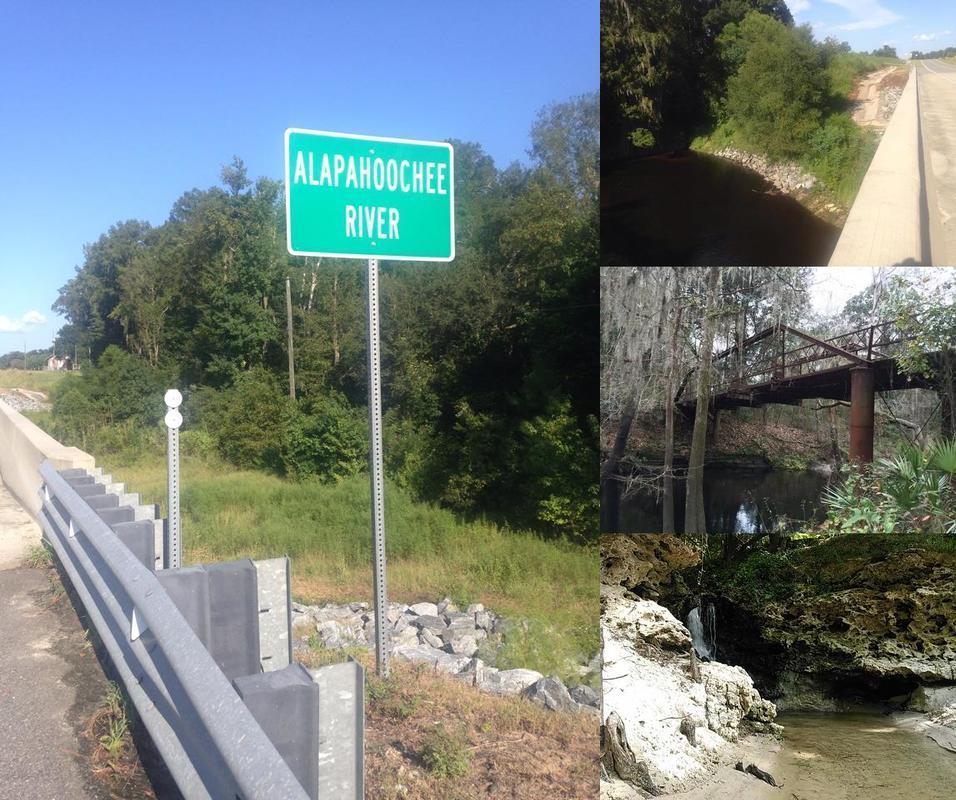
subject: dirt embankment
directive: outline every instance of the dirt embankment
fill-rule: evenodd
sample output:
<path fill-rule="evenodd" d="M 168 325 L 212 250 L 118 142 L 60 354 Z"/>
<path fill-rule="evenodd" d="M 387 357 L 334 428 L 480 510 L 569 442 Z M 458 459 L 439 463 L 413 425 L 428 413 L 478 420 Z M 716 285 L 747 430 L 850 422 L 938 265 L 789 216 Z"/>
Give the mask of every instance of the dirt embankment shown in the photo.
<path fill-rule="evenodd" d="M 862 127 L 872 128 L 882 131 L 887 126 L 908 79 L 909 67 L 890 66 L 863 76 L 856 82 L 851 98 L 854 103 L 853 120 Z"/>
<path fill-rule="evenodd" d="M 790 425 L 778 419 L 772 408 L 765 415 L 758 410 L 750 416 L 721 412 L 716 430 L 711 426 L 706 458 L 708 464 L 764 465 L 787 469 L 804 469 L 813 464 L 831 463 L 835 458 L 827 426 L 822 424 L 816 431 Z M 625 460 L 633 464 L 659 464 L 663 462 L 664 440 L 663 414 L 652 414 L 639 415 L 633 422 L 625 451 Z M 694 422 L 677 413 L 675 417 L 675 460 L 678 464 L 687 462 Z M 617 430 L 616 422 L 604 429 L 605 451 L 609 450 Z"/>

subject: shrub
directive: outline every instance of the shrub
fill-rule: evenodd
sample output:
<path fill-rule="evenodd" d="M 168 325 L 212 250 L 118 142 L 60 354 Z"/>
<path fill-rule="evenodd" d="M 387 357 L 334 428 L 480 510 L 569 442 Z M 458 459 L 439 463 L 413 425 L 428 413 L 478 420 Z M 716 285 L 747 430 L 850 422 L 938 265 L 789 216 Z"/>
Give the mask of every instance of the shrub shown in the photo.
<path fill-rule="evenodd" d="M 719 38 L 723 59 L 730 69 L 737 68 L 727 84 L 726 110 L 737 122 L 747 140 L 773 157 L 789 157 L 802 153 L 807 141 L 819 125 L 825 100 L 829 93 L 829 78 L 824 68 L 824 54 L 814 43 L 808 29 L 789 27 L 767 15 L 751 12 L 741 22 L 729 24 Z"/>
<path fill-rule="evenodd" d="M 162 419 L 165 409 L 163 394 L 175 377 L 173 370 L 151 367 L 146 361 L 111 345 L 102 354 L 95 365 L 86 369 L 77 377 L 56 385 L 51 392 L 54 435 L 66 443 L 89 447 L 98 431 L 109 426 L 125 424 L 124 432 L 113 431 L 103 434 L 106 445 L 115 448 L 120 446 L 119 440 L 133 433 L 135 429 L 153 429 Z"/>
<path fill-rule="evenodd" d="M 457 731 L 451 731 L 443 725 L 437 725 L 426 737 L 422 750 L 422 760 L 428 770 L 433 774 L 439 777 L 448 778 L 461 777 L 467 773 L 471 758 L 471 753 L 464 735 Z"/>
<path fill-rule="evenodd" d="M 828 488 L 823 498 L 828 510 L 827 529 L 842 533 L 900 532 L 943 533 L 956 533 L 956 487 L 953 470 L 956 466 L 956 441 L 942 441 L 924 449 L 907 444 L 893 459 L 882 459 L 870 466 L 862 468 L 852 467 L 845 472 L 841 482 Z"/>

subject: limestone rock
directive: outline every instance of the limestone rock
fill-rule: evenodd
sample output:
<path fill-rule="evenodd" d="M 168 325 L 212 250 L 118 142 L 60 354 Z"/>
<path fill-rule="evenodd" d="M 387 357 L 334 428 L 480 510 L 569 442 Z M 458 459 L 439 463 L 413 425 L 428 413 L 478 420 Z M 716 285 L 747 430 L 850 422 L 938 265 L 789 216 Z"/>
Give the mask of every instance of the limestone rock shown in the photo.
<path fill-rule="evenodd" d="M 469 657 L 473 656 L 478 651 L 478 645 L 477 640 L 473 635 L 465 634 L 459 634 L 447 631 L 443 633 L 442 638 L 445 644 L 445 649 L 452 653 Z"/>
<path fill-rule="evenodd" d="M 420 602 L 409 606 L 410 611 L 419 616 L 438 616 L 439 613 L 437 604 L 425 602 Z"/>
<path fill-rule="evenodd" d="M 663 648 L 690 652 L 691 638 L 686 627 L 665 608 L 652 601 L 646 600 L 629 601 L 625 606 L 621 607 L 613 619 L 614 624 L 626 635 Z M 622 587 L 601 587 L 602 597 L 613 596 L 619 599 L 625 599 Z"/>
<path fill-rule="evenodd" d="M 575 704 L 563 682 L 555 676 L 550 676 L 539 679 L 520 693 L 525 697 L 536 703 L 554 711 L 568 711 L 573 709 Z"/>
<path fill-rule="evenodd" d="M 423 629 L 426 628 L 434 633 L 439 634 L 446 629 L 447 625 L 441 617 L 426 615 L 413 617 L 410 621 L 413 626 Z"/>
<path fill-rule="evenodd" d="M 533 670 L 516 668 L 518 669 L 502 670 L 487 676 L 485 685 L 489 690 L 499 694 L 517 694 L 543 677 L 539 672 Z"/>
<path fill-rule="evenodd" d="M 774 704 L 761 698 L 747 672 L 741 668 L 716 662 L 710 662 L 700 665 L 700 672 L 706 695 L 706 714 L 707 724 L 710 730 L 731 741 L 737 741 L 742 720 L 746 718 L 762 723 L 769 723 L 777 716 Z"/>
<path fill-rule="evenodd" d="M 589 686 L 583 685 L 579 685 L 570 689 L 570 696 L 578 704 L 596 708 L 600 707 L 601 701 L 601 696 L 597 691 Z"/>
<path fill-rule="evenodd" d="M 602 582 L 612 585 L 620 585 L 644 599 L 658 599 L 663 595 L 680 594 L 686 592 L 679 572 L 700 563 L 700 554 L 685 541 L 674 535 L 648 536 L 604 536 L 601 541 Z"/>
<path fill-rule="evenodd" d="M 426 644 L 431 647 L 440 650 L 444 648 L 444 642 L 440 637 L 427 628 L 421 628 L 420 631 L 419 636 L 423 644 Z"/>

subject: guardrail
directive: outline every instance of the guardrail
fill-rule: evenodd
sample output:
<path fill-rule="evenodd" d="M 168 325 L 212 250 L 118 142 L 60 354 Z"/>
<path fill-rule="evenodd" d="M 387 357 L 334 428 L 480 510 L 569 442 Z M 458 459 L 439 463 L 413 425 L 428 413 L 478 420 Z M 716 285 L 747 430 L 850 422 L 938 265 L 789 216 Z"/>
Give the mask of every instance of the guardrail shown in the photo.
<path fill-rule="evenodd" d="M 219 585 L 225 586 L 230 602 L 211 613 L 214 620 L 251 601 L 254 632 L 245 637 L 246 649 L 256 654 L 251 668 L 228 675 L 222 666 L 236 644 L 216 644 L 209 635 L 211 577 L 201 566 L 155 572 L 153 523 L 116 512 L 116 503 L 90 500 L 105 495 L 81 469 L 59 473 L 48 460 L 40 466 L 41 527 L 126 688 L 128 694 L 179 789 L 186 798 L 242 800 L 285 798 L 292 800 L 362 798 L 363 670 L 353 662 L 310 672 L 289 661 L 291 634 L 288 618 L 288 569 L 264 570 L 271 562 L 256 562 L 243 603 L 232 602 L 238 585 L 233 572 L 219 572 Z M 305 730 L 299 741 L 288 741 L 292 715 Z M 281 641 L 279 646 L 259 646 L 264 630 Z M 244 566 L 252 562 L 233 562 L 208 568 Z M 280 584 L 269 584 L 269 574 L 279 575 Z M 271 617 L 269 624 L 260 627 L 258 617 Z M 282 595 L 274 609 L 267 598 Z M 257 590 L 256 574 L 265 585 Z"/>

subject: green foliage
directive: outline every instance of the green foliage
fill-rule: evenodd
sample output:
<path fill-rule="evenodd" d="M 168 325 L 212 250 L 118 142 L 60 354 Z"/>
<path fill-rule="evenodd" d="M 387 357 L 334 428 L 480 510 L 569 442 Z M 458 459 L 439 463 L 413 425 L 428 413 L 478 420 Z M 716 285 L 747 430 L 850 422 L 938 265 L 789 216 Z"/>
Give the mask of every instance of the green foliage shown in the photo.
<path fill-rule="evenodd" d="M 851 203 L 875 153 L 877 141 L 873 133 L 862 129 L 854 123 L 849 113 L 841 112 L 829 115 L 824 121 L 810 136 L 802 157 L 807 168 L 830 188 L 838 199 L 847 204 Z"/>
<path fill-rule="evenodd" d="M 728 25 L 719 39 L 724 62 L 736 69 L 727 84 L 727 113 L 736 119 L 746 140 L 772 157 L 792 157 L 802 153 L 821 120 L 823 99 L 827 97 L 829 88 L 821 51 L 814 45 L 810 31 L 805 28 L 791 28 L 762 14 L 750 12 L 741 23 Z"/>
<path fill-rule="evenodd" d="M 159 424 L 166 409 L 162 399 L 165 390 L 173 379 L 174 370 L 151 367 L 146 361 L 111 344 L 104 350 L 95 366 L 84 369 L 80 375 L 58 383 L 51 391 L 52 407 L 52 433 L 63 442 L 84 448 L 91 447 L 98 432 L 105 429 L 99 444 L 108 452 L 115 452 L 121 447 L 120 440 L 140 435 Z"/>
<path fill-rule="evenodd" d="M 53 564 L 53 552 L 47 544 L 44 542 L 40 544 L 32 545 L 28 548 L 24 557 L 24 564 L 29 567 L 36 569 L 51 567 Z"/>
<path fill-rule="evenodd" d="M 783 0 L 601 0 L 601 64 L 602 98 L 609 119 L 618 118 L 628 140 L 639 150 L 658 151 L 686 147 L 697 132 L 713 120 L 714 110 L 724 92 L 727 74 L 719 56 L 716 38 L 727 25 L 737 23 L 753 10 L 788 27 L 793 24 L 792 16 Z"/>
<path fill-rule="evenodd" d="M 517 665 L 560 676 L 570 684 L 580 680 L 578 666 L 587 662 L 600 646 L 598 630 L 594 623 L 599 613 L 599 560 L 593 547 L 546 540 L 525 530 L 506 529 L 484 521 L 466 521 L 443 508 L 417 501 L 412 493 L 387 479 L 385 499 L 390 597 L 410 603 L 449 595 L 462 603 L 481 602 L 509 618 L 526 621 L 505 638 Z M 181 501 L 186 563 L 243 558 L 264 558 L 286 553 L 293 559 L 296 596 L 307 602 L 342 602 L 365 596 L 371 583 L 371 550 L 368 476 L 357 475 L 326 483 L 315 480 L 292 482 L 262 472 L 240 471 L 214 458 L 209 461 L 183 456 Z M 101 465 L 118 476 L 146 502 L 166 503 L 165 454 L 160 448 L 134 464 L 121 464 L 114 455 L 100 458 Z"/>
<path fill-rule="evenodd" d="M 485 515 L 561 537 L 596 536 L 596 505 L 579 479 L 597 459 L 596 410 L 598 311 L 598 97 L 595 92 L 544 108 L 531 128 L 531 165 L 499 169 L 477 143 L 455 142 L 457 260 L 448 266 L 382 264 L 382 335 L 383 397 L 388 423 L 388 471 L 420 497 L 477 517 Z M 97 362 L 94 376 L 74 394 L 63 393 L 54 409 L 54 424 L 83 446 L 106 424 L 156 425 L 162 416 L 162 385 L 175 377 L 186 392 L 184 436 L 194 428 L 207 438 L 184 439 L 184 446 L 208 453 L 211 440 L 229 462 L 294 478 L 338 479 L 365 467 L 367 382 L 363 271 L 355 262 L 293 258 L 286 254 L 281 183 L 266 179 L 252 180 L 237 157 L 222 170 L 222 186 L 185 192 L 159 228 L 136 222 L 117 224 L 89 248 L 76 276 L 61 289 L 56 308 L 70 320 L 61 332 L 65 345 L 89 348 Z M 285 277 L 291 280 L 298 402 L 286 397 Z M 526 422 L 535 432 L 552 424 L 579 448 L 573 453 L 555 443 L 534 445 L 522 431 Z M 110 347 L 126 349 L 123 370 L 143 373 L 120 390 L 111 383 L 123 377 Z M 524 463 L 548 453 L 564 461 L 548 461 L 545 475 L 529 477 Z M 109 431 L 101 445 L 115 453 L 125 432 Z"/>
<path fill-rule="evenodd" d="M 297 404 L 285 394 L 274 374 L 261 367 L 240 375 L 233 385 L 221 391 L 207 390 L 198 396 L 200 423 L 217 444 L 221 454 L 235 466 L 261 469 L 296 479 L 312 477 L 329 480 L 354 474 L 364 467 L 367 447 L 364 418 L 359 410 L 352 407 L 339 395 L 318 396 Z"/>
<path fill-rule="evenodd" d="M 736 594 L 752 604 L 757 605 L 780 600 L 793 594 L 798 580 L 798 574 L 790 562 L 788 553 L 784 552 L 773 553 L 765 550 L 756 550 L 745 559 L 732 575 L 729 585 Z"/>
<path fill-rule="evenodd" d="M 443 778 L 454 778 L 464 776 L 468 771 L 472 755 L 469 749 L 467 739 L 461 731 L 452 730 L 439 723 L 428 733 L 422 746 L 421 755 L 422 760 L 427 769 L 435 776 Z"/>
<path fill-rule="evenodd" d="M 846 471 L 843 480 L 827 489 L 823 498 L 829 512 L 825 530 L 843 533 L 897 532 L 922 533 L 956 533 L 956 483 L 953 478 L 956 467 L 956 440 L 944 440 L 924 449 L 906 445 L 896 457 L 880 459 L 869 468 L 851 468 Z"/>

